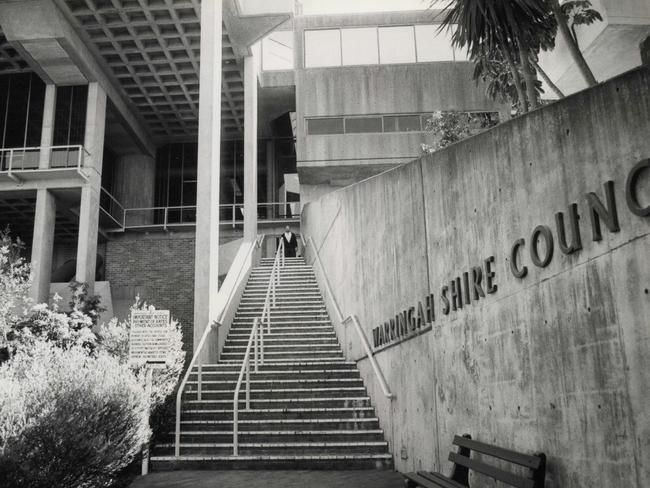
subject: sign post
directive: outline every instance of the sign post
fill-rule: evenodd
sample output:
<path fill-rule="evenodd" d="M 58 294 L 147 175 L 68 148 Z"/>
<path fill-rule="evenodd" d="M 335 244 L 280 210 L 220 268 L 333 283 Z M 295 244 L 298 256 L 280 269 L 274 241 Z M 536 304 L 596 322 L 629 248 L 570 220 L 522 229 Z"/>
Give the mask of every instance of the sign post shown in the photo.
<path fill-rule="evenodd" d="M 170 334 L 172 330 L 170 324 L 170 310 L 134 310 L 131 314 L 131 326 L 129 342 L 129 364 L 140 364 L 145 363 L 146 385 L 146 395 L 149 402 L 152 391 L 153 373 L 154 369 L 164 368 L 170 360 Z M 146 442 L 142 448 L 142 475 L 147 475 L 149 467 L 149 446 Z"/>

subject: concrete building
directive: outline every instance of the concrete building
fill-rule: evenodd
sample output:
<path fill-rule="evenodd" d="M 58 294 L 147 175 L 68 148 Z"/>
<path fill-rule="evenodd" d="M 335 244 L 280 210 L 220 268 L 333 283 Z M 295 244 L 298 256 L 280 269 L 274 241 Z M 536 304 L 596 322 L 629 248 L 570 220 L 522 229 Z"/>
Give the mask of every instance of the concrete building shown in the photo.
<path fill-rule="evenodd" d="M 354 452 L 355 443 L 335 438 L 347 451 L 289 453 L 282 459 L 296 466 L 346 465 L 394 467 L 402 471 L 445 467 L 445 443 L 467 428 L 531 453 L 537 446 L 554 454 L 551 486 L 594 486 L 607 456 L 605 442 L 616 437 L 620 449 L 605 474 L 609 482 L 624 472 L 628 486 L 647 486 L 650 421 L 643 409 L 650 386 L 645 368 L 648 338 L 638 319 L 647 311 L 647 267 L 639 249 L 647 240 L 647 219 L 623 218 L 627 230 L 602 243 L 620 268 L 641 270 L 630 279 L 622 272 L 608 274 L 610 264 L 595 247 L 586 253 L 588 259 L 542 265 L 524 294 L 514 276 L 504 283 L 504 301 L 483 309 L 493 329 L 484 330 L 478 312 L 454 321 L 460 312 L 401 340 L 390 334 L 390 320 L 438 289 L 440 279 L 457 292 L 479 264 L 486 281 L 491 271 L 487 247 L 513 237 L 509 224 L 536 225 L 551 212 L 559 212 L 575 199 L 571 184 L 584 196 L 610 177 L 624 186 L 623 169 L 613 163 L 619 143 L 628 161 L 649 158 L 641 133 L 647 128 L 647 69 L 640 67 L 639 42 L 647 36 L 650 17 L 647 0 L 595 0 L 606 21 L 578 31 L 579 41 L 600 82 L 633 69 L 622 77 L 518 119 L 443 152 L 423 158 L 421 146 L 435 141 L 426 124 L 433 112 L 482 113 L 506 123 L 509 108 L 490 100 L 472 78 L 473 66 L 437 27 L 436 11 L 417 11 L 305 16 L 294 0 L 0 0 L 0 222 L 26 241 L 34 272 L 32 298 L 43 303 L 73 280 L 87 282 L 113 314 L 124 318 L 137 295 L 180 319 L 189 356 L 198 350 L 185 385 L 194 402 L 231 402 L 217 395 L 201 400 L 201 374 L 222 374 L 230 382 L 244 360 L 251 315 L 269 307 L 258 303 L 268 284 L 277 240 L 287 223 L 304 238 L 302 245 L 317 273 L 301 261 L 290 261 L 280 299 L 289 303 L 283 336 L 266 340 L 281 382 L 301 381 L 288 375 L 308 372 L 307 382 L 336 382 L 334 387 L 305 389 L 318 397 L 284 400 L 305 402 L 305 408 L 354 416 L 354 430 L 375 450 Z M 556 50 L 540 61 L 567 94 L 584 88 L 560 41 Z M 577 329 L 560 335 L 544 317 L 556 299 L 579 323 L 603 328 L 585 339 Z M 179 467 L 179 439 L 172 456 L 173 442 L 159 447 L 159 468 Z M 570 450 L 574 425 L 594 427 L 597 441 L 582 434 L 579 454 Z M 589 203 L 590 221 L 610 221 L 611 208 Z M 577 283 L 593 280 L 602 286 L 585 299 L 566 300 L 580 293 Z M 283 348 L 297 344 L 302 370 L 293 371 Z M 186 466 L 205 467 L 196 458 L 206 453 L 189 445 Z M 586 375 L 581 353 L 590 367 L 615 370 L 613 375 Z M 543 362 L 568 379 L 560 385 L 541 367 Z M 529 352 L 551 340 L 558 354 Z M 272 389 L 263 409 L 270 416 L 278 399 Z M 313 424 L 350 423 L 348 418 L 326 417 Z M 558 199 L 537 207 L 532 200 L 549 194 Z M 306 320 L 311 331 L 293 331 L 295 320 Z M 511 421 L 503 423 L 484 413 L 493 409 Z M 566 423 L 556 419 L 555 406 L 565 407 Z M 218 465 L 228 457 L 220 451 L 208 460 Z M 283 419 L 260 417 L 246 421 L 274 423 Z M 620 323 L 620 332 L 595 309 Z M 569 174 L 562 158 L 577 161 Z M 563 387 L 559 400 L 545 393 Z M 330 378 L 308 370 L 320 365 Z M 386 377 L 377 374 L 376 354 Z M 517 304 L 509 293 L 526 295 Z M 375 339 L 372 353 L 363 338 Z M 522 402 L 514 409 L 508 395 Z M 548 328 L 532 329 L 541 319 Z M 599 467 L 584 461 L 592 455 Z M 544 288 L 549 280 L 559 291 Z M 398 396 L 387 395 L 387 383 Z"/>

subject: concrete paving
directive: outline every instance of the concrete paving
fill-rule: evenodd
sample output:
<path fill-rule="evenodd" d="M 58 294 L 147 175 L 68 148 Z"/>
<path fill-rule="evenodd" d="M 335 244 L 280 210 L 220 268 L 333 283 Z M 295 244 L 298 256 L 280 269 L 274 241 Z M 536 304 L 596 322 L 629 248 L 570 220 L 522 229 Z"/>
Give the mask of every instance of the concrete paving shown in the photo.
<path fill-rule="evenodd" d="M 403 488 L 403 478 L 395 471 L 364 470 L 352 471 L 247 471 L 233 470 L 231 471 L 185 471 L 153 473 L 135 480 L 129 488 L 307 488 Z"/>

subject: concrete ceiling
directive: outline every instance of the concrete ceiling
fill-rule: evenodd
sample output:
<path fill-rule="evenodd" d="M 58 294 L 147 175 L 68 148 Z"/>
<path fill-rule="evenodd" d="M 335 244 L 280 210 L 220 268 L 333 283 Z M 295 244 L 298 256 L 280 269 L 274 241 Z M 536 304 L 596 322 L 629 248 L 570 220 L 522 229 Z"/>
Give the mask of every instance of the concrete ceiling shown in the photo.
<path fill-rule="evenodd" d="M 29 71 L 31 70 L 28 64 L 12 46 L 8 42 L 0 25 L 0 74 L 19 73 Z"/>
<path fill-rule="evenodd" d="M 154 2 L 147 0 L 55 0 L 58 5 L 94 54 L 100 58 L 120 84 L 120 88 L 136 109 L 155 139 L 168 141 L 190 138 L 197 135 L 198 125 L 200 39 L 200 0 L 161 0 Z M 222 120 L 224 137 L 239 136 L 243 131 L 243 81 L 227 32 L 224 28 L 223 45 L 223 93 Z"/>

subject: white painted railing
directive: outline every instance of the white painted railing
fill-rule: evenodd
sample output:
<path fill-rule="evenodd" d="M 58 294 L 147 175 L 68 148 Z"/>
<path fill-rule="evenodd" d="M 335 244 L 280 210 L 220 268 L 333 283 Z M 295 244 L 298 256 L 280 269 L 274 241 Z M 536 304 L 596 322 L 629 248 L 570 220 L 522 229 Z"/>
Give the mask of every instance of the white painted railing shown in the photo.
<path fill-rule="evenodd" d="M 76 168 L 79 172 L 84 164 L 84 157 L 89 154 L 85 148 L 81 145 L 59 145 L 61 146 L 39 147 L 26 147 L 3 149 L 0 150 L 0 171 L 4 171 L 8 172 L 58 169 Z M 49 164 L 47 168 L 39 168 L 40 153 L 44 151 L 49 151 L 49 155 L 48 160 Z"/>
<path fill-rule="evenodd" d="M 310 243 L 314 254 L 314 262 L 318 263 L 323 279 L 323 284 L 334 308 L 340 323 L 344 324 L 351 321 L 358 335 L 363 348 L 369 360 L 384 395 L 389 398 L 395 398 L 388 386 L 382 371 L 375 358 L 366 335 L 362 328 L 356 315 L 351 315 L 346 318 L 344 318 L 336 299 L 331 289 L 327 274 L 320 258 L 318 251 L 311 237 L 306 240 L 301 234 L 301 240 L 305 251 Z"/>
<path fill-rule="evenodd" d="M 218 329 L 223 325 L 222 322 L 224 316 L 231 306 L 231 302 L 242 274 L 254 250 L 261 247 L 264 237 L 262 235 L 250 248 L 246 256 L 237 272 L 237 276 L 230 291 L 224 306 L 217 320 L 209 324 L 205 329 L 177 392 L 176 403 L 175 447 L 175 456 L 179 458 L 180 454 L 181 418 L 182 395 L 194 367 L 198 361 L 197 376 L 197 399 L 201 401 L 202 395 L 202 369 L 201 354 L 209 336 L 213 330 L 217 335 L 216 341 L 218 345 Z"/>
<path fill-rule="evenodd" d="M 271 334 L 271 309 L 276 307 L 276 288 L 280 283 L 280 270 L 284 265 L 284 241 L 280 240 L 271 271 L 263 308 L 261 316 L 254 318 L 253 325 L 244 356 L 233 398 L 233 456 L 238 456 L 239 447 L 238 438 L 239 404 L 240 391 L 245 377 L 245 410 L 250 410 L 250 369 L 251 349 L 253 349 L 254 371 L 258 372 L 260 364 L 264 362 L 264 323 L 266 319 L 267 334 Z"/>

